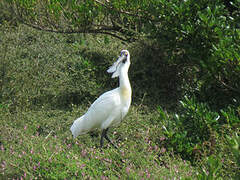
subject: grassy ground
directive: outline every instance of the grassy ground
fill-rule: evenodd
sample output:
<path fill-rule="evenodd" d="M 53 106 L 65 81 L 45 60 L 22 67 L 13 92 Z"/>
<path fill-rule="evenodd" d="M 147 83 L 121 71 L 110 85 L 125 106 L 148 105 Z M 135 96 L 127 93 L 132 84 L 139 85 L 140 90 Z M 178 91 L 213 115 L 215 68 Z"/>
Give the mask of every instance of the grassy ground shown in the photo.
<path fill-rule="evenodd" d="M 218 112 L 212 112 L 204 105 L 186 104 L 182 111 L 179 111 L 179 100 L 183 93 L 182 88 L 186 88 L 178 74 L 177 66 L 169 65 L 161 59 L 161 53 L 155 56 L 149 48 L 140 49 L 136 44 L 127 45 L 105 36 L 62 35 L 36 31 L 21 25 L 13 28 L 1 25 L 0 36 L 2 36 L 0 50 L 0 135 L 0 144 L 1 148 L 0 159 L 0 175 L 2 179 L 81 179 L 172 179 L 203 179 L 213 174 L 212 179 L 220 176 L 228 179 L 235 178 L 239 168 L 227 144 L 225 134 L 230 136 L 235 132 L 239 132 L 239 117 L 234 110 L 225 111 L 226 115 L 222 113 L 218 125 Z M 109 136 L 118 146 L 118 151 L 106 143 L 104 149 L 99 149 L 100 131 L 96 131 L 73 139 L 69 129 L 74 120 L 85 112 L 90 105 L 100 94 L 117 86 L 117 79 L 112 79 L 106 72 L 107 67 L 113 62 L 121 49 L 130 49 L 132 53 L 132 65 L 129 73 L 133 91 L 133 102 L 128 115 L 119 127 L 110 129 Z M 193 153 L 198 154 L 200 158 L 193 159 Z M 217 159 L 209 161 L 210 154 Z M 141 60 L 146 59 L 150 61 Z"/>
<path fill-rule="evenodd" d="M 164 141 L 162 130 L 162 124 L 161 120 L 155 112 L 148 114 L 141 107 L 133 106 L 129 114 L 122 124 L 118 127 L 110 130 L 109 135 L 119 147 L 118 151 L 105 142 L 105 149 L 99 149 L 100 132 L 99 131 L 81 136 L 75 140 L 72 137 L 69 128 L 75 118 L 81 115 L 87 108 L 75 107 L 70 111 L 53 110 L 51 111 L 38 111 L 22 112 L 14 114 L 8 113 L 2 113 L 1 120 L 1 173 L 3 178 L 16 178 L 25 177 L 28 179 L 32 178 L 57 179 L 77 179 L 80 177 L 94 179 L 116 179 L 120 178 L 127 179 L 127 178 L 134 179 L 146 178 L 157 179 L 168 179 L 190 177 L 194 179 L 196 168 L 192 167 L 189 162 L 182 160 L 171 152 L 166 150 L 165 147 L 159 147 L 154 141 L 157 139 Z"/>

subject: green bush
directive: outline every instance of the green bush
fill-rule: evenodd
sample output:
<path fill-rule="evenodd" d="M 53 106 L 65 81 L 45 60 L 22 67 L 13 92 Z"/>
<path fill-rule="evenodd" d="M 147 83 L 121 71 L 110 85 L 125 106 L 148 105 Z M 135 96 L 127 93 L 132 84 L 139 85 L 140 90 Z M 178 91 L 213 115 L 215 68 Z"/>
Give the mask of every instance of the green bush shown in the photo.
<path fill-rule="evenodd" d="M 230 15 L 229 11 L 222 0 L 208 2 L 204 0 L 198 1 L 189 0 L 184 2 L 180 1 L 161 1 L 161 5 L 165 8 L 160 8 L 152 11 L 152 14 L 160 14 L 161 22 L 159 26 L 153 23 L 152 37 L 156 42 L 158 47 L 163 47 L 168 54 L 167 58 L 174 64 L 190 67 L 191 71 L 185 73 L 190 73 L 188 77 L 197 83 L 194 93 L 197 94 L 199 99 L 204 102 L 208 102 L 211 106 L 219 110 L 233 103 L 233 98 L 240 100 L 239 94 L 240 84 L 239 85 L 240 73 L 240 58 L 239 54 L 240 50 L 240 42 L 239 17 L 239 1 L 231 1 L 233 6 L 236 7 L 234 12 Z"/>
<path fill-rule="evenodd" d="M 173 121 L 171 126 L 166 127 L 165 133 L 168 138 L 168 146 L 172 148 L 177 152 L 181 154 L 184 158 L 189 159 L 197 158 L 202 155 L 202 146 L 204 142 L 210 142 L 210 140 L 217 128 L 219 116 L 218 113 L 212 112 L 209 109 L 206 104 L 200 103 L 200 104 L 195 101 L 195 99 L 189 99 L 186 97 L 182 102 L 181 100 L 181 105 L 180 112 L 173 117 Z M 213 144 L 210 143 L 210 146 Z M 210 147 L 209 148 L 214 148 Z"/>
<path fill-rule="evenodd" d="M 210 180 L 223 179 L 221 174 L 220 171 L 222 167 L 222 162 L 217 158 L 213 156 L 211 156 L 208 158 L 207 159 L 206 167 L 201 168 L 200 172 L 197 177 L 198 180 Z"/>
<path fill-rule="evenodd" d="M 230 108 L 221 111 L 221 113 L 215 112 L 211 110 L 207 104 L 197 102 L 195 98 L 186 98 L 181 102 L 181 106 L 179 109 L 179 113 L 174 115 L 170 119 L 166 116 L 164 111 L 160 107 L 159 111 L 166 124 L 164 127 L 164 131 L 167 138 L 166 146 L 172 149 L 177 153 L 179 153 L 184 158 L 193 161 L 193 162 L 212 154 L 216 153 L 220 147 L 218 143 L 223 140 L 219 137 L 226 139 L 226 135 L 233 131 L 237 131 L 240 123 L 239 113 L 238 115 L 236 109 Z M 226 130 L 225 128 L 227 125 L 230 129 Z M 227 151 L 225 146 L 223 151 Z"/>
<path fill-rule="evenodd" d="M 238 134 L 236 132 L 233 137 L 227 136 L 227 142 L 233 154 L 234 154 L 235 160 L 239 168 L 240 168 L 240 138 Z M 240 173 L 238 173 L 239 174 L 240 176 Z"/>

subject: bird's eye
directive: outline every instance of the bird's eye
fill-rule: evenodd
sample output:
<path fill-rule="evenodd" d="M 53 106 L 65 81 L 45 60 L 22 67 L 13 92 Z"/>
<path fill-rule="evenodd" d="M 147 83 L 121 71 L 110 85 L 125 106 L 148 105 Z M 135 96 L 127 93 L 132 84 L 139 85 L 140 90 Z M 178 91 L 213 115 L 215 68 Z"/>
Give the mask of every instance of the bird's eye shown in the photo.
<path fill-rule="evenodd" d="M 122 53 L 121 51 L 121 55 L 128 56 L 128 52 L 123 51 Z"/>

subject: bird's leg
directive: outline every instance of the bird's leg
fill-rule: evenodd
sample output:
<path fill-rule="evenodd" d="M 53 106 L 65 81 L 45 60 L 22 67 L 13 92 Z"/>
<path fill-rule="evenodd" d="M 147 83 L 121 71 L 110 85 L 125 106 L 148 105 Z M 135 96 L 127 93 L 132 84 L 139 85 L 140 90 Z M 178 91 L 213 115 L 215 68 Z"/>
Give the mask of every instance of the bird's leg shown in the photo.
<path fill-rule="evenodd" d="M 109 128 L 107 128 L 106 131 L 105 135 L 105 139 L 113 146 L 117 149 L 119 148 L 111 141 L 107 135 L 107 132 Z"/>
<path fill-rule="evenodd" d="M 104 138 L 113 146 L 117 149 L 119 148 L 113 143 L 112 142 L 107 135 L 107 132 L 109 128 L 105 129 L 102 131 L 102 133 L 100 142 L 100 146 L 102 149 L 103 143 L 103 138 Z"/>
<path fill-rule="evenodd" d="M 101 135 L 100 144 L 100 148 L 104 147 L 103 146 L 104 138 L 106 134 L 106 130 L 104 128 Z"/>

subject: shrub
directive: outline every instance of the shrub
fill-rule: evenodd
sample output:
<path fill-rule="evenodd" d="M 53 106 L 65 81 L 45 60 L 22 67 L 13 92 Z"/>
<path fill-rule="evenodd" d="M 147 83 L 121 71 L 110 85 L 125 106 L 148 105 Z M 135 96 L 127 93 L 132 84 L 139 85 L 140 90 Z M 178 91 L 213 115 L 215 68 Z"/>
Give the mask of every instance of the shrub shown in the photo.
<path fill-rule="evenodd" d="M 209 180 L 222 179 L 222 174 L 221 176 L 220 170 L 222 167 L 222 162 L 217 158 L 213 156 L 209 156 L 211 157 L 207 158 L 207 163 L 206 167 L 201 168 L 200 172 L 197 177 L 198 180 Z"/>
<path fill-rule="evenodd" d="M 235 158 L 235 161 L 239 168 L 240 168 L 240 138 L 236 132 L 233 137 L 227 136 L 226 135 L 227 139 L 227 142 Z M 238 175 L 240 175 L 239 172 Z"/>
<path fill-rule="evenodd" d="M 227 139 L 225 135 L 238 130 L 237 125 L 239 128 L 240 121 L 239 114 L 236 113 L 236 107 L 234 110 L 233 107 L 221 111 L 221 113 L 216 112 L 212 111 L 206 103 L 200 103 L 196 101 L 196 98 L 186 98 L 181 102 L 181 106 L 179 109 L 179 113 L 174 115 L 169 119 L 160 107 L 159 111 L 166 123 L 164 129 L 167 140 L 165 145 L 181 155 L 185 159 L 191 160 L 193 162 L 199 160 L 208 156 L 208 155 L 215 154 L 221 149 L 221 151 L 228 151 L 225 144 L 223 148 L 220 142 Z M 226 125 L 231 129 L 225 129 Z M 231 116 L 231 120 L 229 120 L 229 116 Z M 225 115 L 228 114 L 228 116 Z"/>

